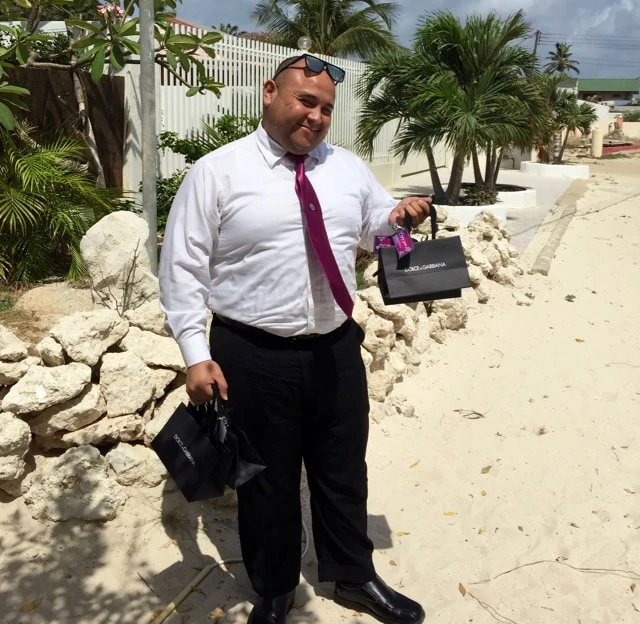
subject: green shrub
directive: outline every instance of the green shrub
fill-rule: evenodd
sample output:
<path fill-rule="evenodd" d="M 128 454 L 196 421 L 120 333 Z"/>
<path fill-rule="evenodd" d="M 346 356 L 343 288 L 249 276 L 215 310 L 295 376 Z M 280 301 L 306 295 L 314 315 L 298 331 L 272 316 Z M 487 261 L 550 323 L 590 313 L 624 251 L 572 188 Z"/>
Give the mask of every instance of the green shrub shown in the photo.
<path fill-rule="evenodd" d="M 623 114 L 623 121 L 632 122 L 640 122 L 640 111 L 628 111 Z"/>
<path fill-rule="evenodd" d="M 54 276 L 66 275 L 68 279 L 79 279 L 84 273 L 85 267 L 79 248 L 81 238 L 90 227 L 103 216 L 117 208 L 116 192 L 96 187 L 84 165 L 84 146 L 78 142 L 60 135 L 49 138 L 35 137 L 34 128 L 19 123 L 12 132 L 0 128 L 0 283 L 35 281 Z"/>
<path fill-rule="evenodd" d="M 159 178 L 156 185 L 157 203 L 157 226 L 159 232 L 164 232 L 169 212 L 174 198 L 186 174 L 188 169 L 183 169 L 178 171 L 166 178 Z"/>
<path fill-rule="evenodd" d="M 494 189 L 482 188 L 478 189 L 474 185 L 466 189 L 465 194 L 461 199 L 462 205 L 475 206 L 492 205 L 497 203 L 498 192 Z"/>
<path fill-rule="evenodd" d="M 192 164 L 200 158 L 224 145 L 241 138 L 256 130 L 260 119 L 252 117 L 225 115 L 214 122 L 209 119 L 203 119 L 201 132 L 191 132 L 188 138 L 179 138 L 176 132 L 164 132 L 160 134 L 158 145 L 160 149 L 169 149 L 175 153 L 185 156 L 186 164 Z M 170 208 L 176 193 L 188 170 L 185 168 L 174 173 L 168 177 L 158 179 L 156 188 L 157 198 L 157 209 L 158 231 L 163 232 L 165 228 Z"/>
<path fill-rule="evenodd" d="M 192 131 L 187 138 L 180 138 L 176 132 L 164 132 L 159 135 L 159 149 L 169 149 L 176 153 L 185 156 L 186 163 L 191 164 L 200 158 L 224 145 L 241 138 L 256 130 L 259 122 L 257 118 L 244 116 L 238 117 L 230 115 L 223 115 L 216 122 L 208 119 L 202 119 L 202 131 L 198 132 Z"/>

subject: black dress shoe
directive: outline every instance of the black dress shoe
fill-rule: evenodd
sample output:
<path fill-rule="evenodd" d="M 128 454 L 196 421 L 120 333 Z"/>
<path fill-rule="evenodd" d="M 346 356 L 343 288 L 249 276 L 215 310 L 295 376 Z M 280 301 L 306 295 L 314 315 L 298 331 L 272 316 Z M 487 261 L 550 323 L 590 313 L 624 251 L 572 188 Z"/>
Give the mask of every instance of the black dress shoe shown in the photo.
<path fill-rule="evenodd" d="M 260 597 L 250 614 L 248 619 L 247 624 L 285 624 L 287 614 L 291 611 L 294 603 L 295 594 L 295 590 L 286 594 L 273 598 L 268 598 Z"/>
<path fill-rule="evenodd" d="M 377 575 L 374 580 L 362 585 L 353 585 L 337 582 L 335 588 L 334 601 L 342 606 L 361 612 L 368 613 L 385 624 L 421 624 L 425 618 L 425 613 L 420 604 L 397 592 L 386 585 Z"/>

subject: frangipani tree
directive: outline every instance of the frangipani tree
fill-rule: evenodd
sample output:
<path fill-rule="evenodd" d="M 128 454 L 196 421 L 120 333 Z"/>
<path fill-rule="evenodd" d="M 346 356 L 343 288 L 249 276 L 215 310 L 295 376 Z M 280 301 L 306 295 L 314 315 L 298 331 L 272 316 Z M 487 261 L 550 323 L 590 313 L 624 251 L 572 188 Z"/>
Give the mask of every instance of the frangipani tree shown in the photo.
<path fill-rule="evenodd" d="M 15 14 L 15 6 L 23 8 L 27 22 L 17 26 L 0 26 L 0 125 L 7 129 L 14 128 L 15 119 L 7 105 L 20 107 L 20 96 L 26 95 L 26 90 L 7 81 L 6 69 L 12 67 L 35 67 L 71 70 L 74 74 L 79 111 L 86 126 L 86 100 L 81 81 L 76 78 L 80 72 L 89 73 L 93 81 L 98 82 L 108 66 L 117 72 L 130 62 L 136 62 L 140 52 L 139 33 L 138 0 L 126 0 L 95 4 L 93 19 L 89 21 L 71 18 L 66 19 L 67 34 L 62 43 L 55 34 L 38 32 L 39 18 L 44 7 L 71 7 L 74 0 L 0 0 L 0 14 Z M 215 57 L 214 45 L 223 37 L 220 32 L 208 32 L 201 36 L 177 32 L 172 18 L 180 0 L 155 0 L 155 62 L 171 73 L 187 88 L 186 95 L 190 97 L 207 90 L 219 95 L 222 84 L 207 75 L 203 59 Z M 58 38 L 58 46 L 51 45 Z"/>

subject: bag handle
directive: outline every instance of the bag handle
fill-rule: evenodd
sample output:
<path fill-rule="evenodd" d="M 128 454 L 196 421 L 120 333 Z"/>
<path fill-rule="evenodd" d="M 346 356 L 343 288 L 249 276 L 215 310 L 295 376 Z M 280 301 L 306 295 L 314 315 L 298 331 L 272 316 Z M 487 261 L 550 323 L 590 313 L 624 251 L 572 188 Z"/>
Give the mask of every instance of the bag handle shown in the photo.
<path fill-rule="evenodd" d="M 431 224 L 431 229 L 432 239 L 436 240 L 436 235 L 438 231 L 437 216 L 437 211 L 434 205 L 432 203 L 430 206 L 429 213 Z M 405 214 L 404 226 L 408 233 L 410 234 L 412 230 L 411 219 L 409 215 Z"/>

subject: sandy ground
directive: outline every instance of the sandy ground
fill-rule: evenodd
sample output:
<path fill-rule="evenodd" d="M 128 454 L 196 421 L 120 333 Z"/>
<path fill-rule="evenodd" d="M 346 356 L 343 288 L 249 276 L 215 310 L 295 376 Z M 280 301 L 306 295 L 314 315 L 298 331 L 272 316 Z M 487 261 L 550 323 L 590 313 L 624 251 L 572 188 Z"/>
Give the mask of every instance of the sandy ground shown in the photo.
<path fill-rule="evenodd" d="M 396 387 L 416 406 L 415 418 L 388 419 L 372 427 L 370 446 L 370 529 L 378 571 L 389 583 L 424 603 L 429 622 L 444 624 L 567 624 L 620 624 L 640 621 L 640 327 L 637 310 L 640 303 L 640 157 L 593 163 L 593 178 L 558 249 L 549 276 L 524 275 L 520 289 L 534 298 L 532 307 L 518 307 L 509 289 L 495 286 L 490 303 L 470 311 L 467 329 L 449 334 L 446 345 L 433 345 L 419 373 Z M 0 621 L 9 624 L 121 624 L 147 622 L 209 562 L 239 555 L 233 510 L 208 503 L 185 505 L 169 483 L 154 489 L 129 489 L 130 498 L 114 521 L 103 524 L 42 524 L 32 520 L 23 502 L 4 499 L 0 507 Z M 223 611 L 220 624 L 244 624 L 253 596 L 241 565 L 231 565 L 228 572 L 216 568 L 167 622 L 207 624 Z M 310 624 L 367 624 L 371 618 L 338 607 L 330 599 L 331 585 L 317 585 L 313 551 L 303 562 L 303 580 L 289 621 Z M 534 242 L 540 247 L 555 225 L 550 213 Z"/>

